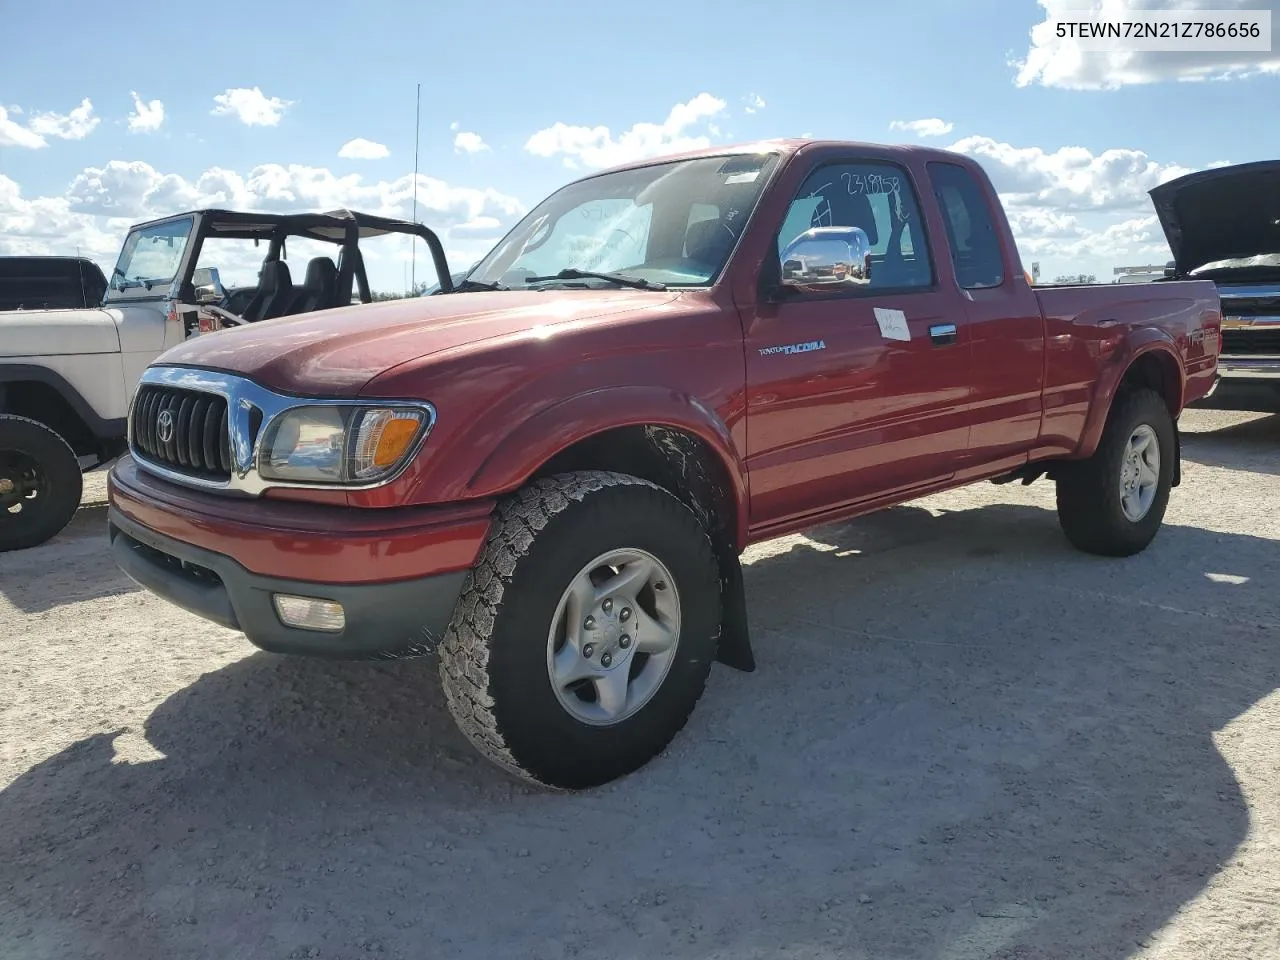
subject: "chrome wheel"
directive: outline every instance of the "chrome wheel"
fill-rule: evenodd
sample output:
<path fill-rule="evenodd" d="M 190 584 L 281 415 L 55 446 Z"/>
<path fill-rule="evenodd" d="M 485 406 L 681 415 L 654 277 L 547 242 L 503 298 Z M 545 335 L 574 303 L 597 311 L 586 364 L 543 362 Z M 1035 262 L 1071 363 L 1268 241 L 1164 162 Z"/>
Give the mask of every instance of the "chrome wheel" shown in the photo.
<path fill-rule="evenodd" d="M 1146 424 L 1139 424 L 1130 436 L 1122 459 L 1120 481 L 1120 496 L 1122 511 L 1129 521 L 1138 522 L 1146 516 L 1154 502 L 1159 484 L 1161 462 L 1159 441 L 1153 428 Z"/>
<path fill-rule="evenodd" d="M 577 720 L 593 726 L 608 726 L 621 722 L 639 711 L 659 689 L 673 662 L 680 637 L 681 617 L 679 596 L 667 567 L 653 555 L 640 549 L 615 549 L 594 559 L 580 570 L 560 599 L 549 632 L 547 646 L 547 672 L 560 704 Z"/>

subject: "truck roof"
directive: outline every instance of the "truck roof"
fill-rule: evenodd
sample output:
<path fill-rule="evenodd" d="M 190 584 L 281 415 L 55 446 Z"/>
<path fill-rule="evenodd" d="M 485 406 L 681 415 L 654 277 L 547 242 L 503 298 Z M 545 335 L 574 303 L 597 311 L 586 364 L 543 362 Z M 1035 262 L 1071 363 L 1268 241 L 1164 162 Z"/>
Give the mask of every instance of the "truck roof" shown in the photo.
<path fill-rule="evenodd" d="M 909 144 L 888 144 L 864 141 L 799 138 L 774 138 L 724 145 L 720 145 L 641 159 L 617 165 L 591 173 L 589 177 L 630 169 L 635 169 L 668 162 L 705 157 L 744 155 L 772 152 L 788 157 L 803 150 L 866 151 L 897 158 L 904 162 L 910 158 L 943 160 L 977 166 L 976 162 L 966 155 L 934 147 Z"/>

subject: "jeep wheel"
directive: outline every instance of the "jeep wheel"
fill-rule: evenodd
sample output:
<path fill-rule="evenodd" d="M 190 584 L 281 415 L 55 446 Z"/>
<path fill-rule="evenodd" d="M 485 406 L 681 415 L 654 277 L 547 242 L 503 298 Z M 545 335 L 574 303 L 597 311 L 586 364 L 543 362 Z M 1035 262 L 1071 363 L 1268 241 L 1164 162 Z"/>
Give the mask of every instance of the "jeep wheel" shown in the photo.
<path fill-rule="evenodd" d="M 1123 392 L 1115 401 L 1096 452 L 1088 460 L 1066 464 L 1057 480 L 1057 502 L 1060 525 L 1070 542 L 1082 551 L 1109 556 L 1130 556 L 1143 550 L 1156 537 L 1166 510 L 1174 472 L 1175 441 L 1173 420 L 1161 396 L 1147 388 Z"/>
<path fill-rule="evenodd" d="M 683 726 L 701 694 L 715 654 L 721 613 L 720 582 L 711 543 L 694 513 L 668 492 L 641 479 L 616 473 L 580 472 L 535 481 L 501 505 L 482 553 L 467 579 L 440 650 L 442 684 L 450 710 L 462 731 L 486 757 L 520 777 L 554 787 L 577 789 L 598 785 L 638 769 L 663 750 Z"/>
<path fill-rule="evenodd" d="M 83 480 L 79 463 L 72 449 L 57 433 L 35 421 L 11 415 L 0 415 L 0 552 L 29 548 L 45 542 L 60 532 L 72 519 L 81 501 Z"/>

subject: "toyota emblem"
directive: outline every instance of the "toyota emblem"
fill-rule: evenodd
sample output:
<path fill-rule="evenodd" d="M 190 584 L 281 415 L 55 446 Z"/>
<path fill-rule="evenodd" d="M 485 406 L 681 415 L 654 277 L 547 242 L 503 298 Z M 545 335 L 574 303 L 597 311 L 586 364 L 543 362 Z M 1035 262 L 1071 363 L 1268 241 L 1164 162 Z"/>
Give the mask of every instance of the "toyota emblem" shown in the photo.
<path fill-rule="evenodd" d="M 157 419 L 157 438 L 162 443 L 168 443 L 173 440 L 175 429 L 173 413 L 167 409 L 161 411 Z"/>

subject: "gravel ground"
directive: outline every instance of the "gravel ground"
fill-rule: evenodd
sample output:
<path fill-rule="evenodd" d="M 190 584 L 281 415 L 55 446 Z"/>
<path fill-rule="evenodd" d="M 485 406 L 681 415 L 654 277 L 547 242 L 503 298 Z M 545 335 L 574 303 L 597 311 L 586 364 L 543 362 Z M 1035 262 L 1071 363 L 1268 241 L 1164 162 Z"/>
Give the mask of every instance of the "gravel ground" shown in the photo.
<path fill-rule="evenodd" d="M 476 758 L 447 717 L 431 661 L 347 665 L 273 656 L 137 590 L 109 562 L 100 507 L 88 507 L 56 542 L 0 559 L 0 953 L 4 960 L 347 957 L 612 958 L 1006 958 L 1255 958 L 1280 956 L 1280 457 L 1280 417 L 1196 409 L 1184 417 L 1186 470 L 1161 535 L 1143 556 L 1114 562 L 1073 553 L 1055 525 L 1052 485 L 973 487 L 752 549 L 746 572 L 759 670 L 748 676 L 716 666 L 704 701 L 670 751 L 635 776 L 585 795 L 552 795 L 523 788 Z M 102 477 L 92 477 L 85 500 L 102 500 Z"/>

